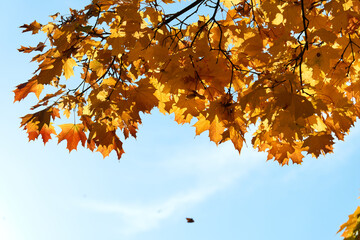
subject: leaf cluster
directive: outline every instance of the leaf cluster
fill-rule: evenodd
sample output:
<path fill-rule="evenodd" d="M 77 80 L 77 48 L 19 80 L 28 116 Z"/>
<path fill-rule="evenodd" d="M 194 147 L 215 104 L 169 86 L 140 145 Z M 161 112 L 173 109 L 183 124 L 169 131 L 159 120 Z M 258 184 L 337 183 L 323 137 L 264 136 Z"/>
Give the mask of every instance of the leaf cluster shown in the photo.
<path fill-rule="evenodd" d="M 55 134 L 59 142 L 66 140 L 69 151 L 76 149 L 79 142 L 88 149 L 99 151 L 104 157 L 114 150 L 119 159 L 124 152 L 121 139 L 136 137 L 142 113 L 150 113 L 153 108 L 158 108 L 163 114 L 174 114 L 177 122 L 181 124 L 193 122 L 197 135 L 208 130 L 210 140 L 219 144 L 230 140 L 239 153 L 245 141 L 244 137 L 251 125 L 257 126 L 251 144 L 259 150 L 267 152 L 269 159 L 273 159 L 284 165 L 290 162 L 300 164 L 306 153 L 316 157 L 332 152 L 335 139 L 343 140 L 359 116 L 360 84 L 359 78 L 360 64 L 359 58 L 360 50 L 359 28 L 360 22 L 360 2 L 351 0 L 342 1 L 300 0 L 283 1 L 261 0 L 195 0 L 174 14 L 166 12 L 163 4 L 176 4 L 171 0 L 120 0 L 94 0 L 82 10 L 70 9 L 70 15 L 53 14 L 49 23 L 41 24 L 35 21 L 21 26 L 23 32 L 42 33 L 46 35 L 46 40 L 33 47 L 21 47 L 19 51 L 25 53 L 39 53 L 31 59 L 39 65 L 31 79 L 17 86 L 15 90 L 15 101 L 20 101 L 33 92 L 39 99 L 32 112 L 22 118 L 21 125 L 27 132 L 31 141 L 41 136 L 45 144 Z M 56 118 L 74 116 L 68 124 L 60 125 L 61 132 L 56 132 L 53 123 Z M 208 16 L 197 15 L 201 11 L 207 11 Z M 189 21 L 197 16 L 197 21 Z"/>

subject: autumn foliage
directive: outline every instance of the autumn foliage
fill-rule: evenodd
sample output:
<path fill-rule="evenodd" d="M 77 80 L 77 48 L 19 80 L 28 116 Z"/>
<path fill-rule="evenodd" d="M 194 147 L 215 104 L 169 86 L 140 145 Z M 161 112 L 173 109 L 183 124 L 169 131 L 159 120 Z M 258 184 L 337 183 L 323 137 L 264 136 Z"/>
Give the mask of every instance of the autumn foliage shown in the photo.
<path fill-rule="evenodd" d="M 284 165 L 291 161 L 300 165 L 306 153 L 316 157 L 332 152 L 335 140 L 343 140 L 359 116 L 360 84 L 359 76 L 360 72 L 360 2 L 353 0 L 340 1 L 302 0 L 281 1 L 261 0 L 198 0 L 189 2 L 182 8 L 169 13 L 166 9 L 169 4 L 178 4 L 171 0 L 100 0 L 94 0 L 82 10 L 70 9 L 70 15 L 62 16 L 58 13 L 51 16 L 52 21 L 45 24 L 34 22 L 21 26 L 24 32 L 45 34 L 44 41 L 33 47 L 20 46 L 19 52 L 38 53 L 31 59 L 39 65 L 31 79 L 17 86 L 15 90 L 15 101 L 20 101 L 33 92 L 39 99 L 32 112 L 22 118 L 21 125 L 27 132 L 31 141 L 41 136 L 45 144 L 54 135 L 61 141 L 66 140 L 69 151 L 77 148 L 79 142 L 86 148 L 100 152 L 104 157 L 114 150 L 119 159 L 124 152 L 122 142 L 131 136 L 136 137 L 142 113 L 149 113 L 155 108 L 165 114 L 173 114 L 179 124 L 192 123 L 196 130 L 196 136 L 208 130 L 210 140 L 219 144 L 230 140 L 240 153 L 244 141 L 244 137 L 251 125 L 256 127 L 251 143 L 253 147 L 268 154 L 268 160 L 273 159 Z M 56 132 L 53 122 L 64 114 L 69 120 L 68 124 L 60 125 L 61 131 Z"/>
<path fill-rule="evenodd" d="M 342 224 L 338 232 L 338 233 L 344 230 L 342 237 L 344 237 L 344 240 L 356 240 L 360 238 L 360 207 L 358 207 L 353 214 L 350 214 L 349 217 L 348 221 L 346 223 Z"/>

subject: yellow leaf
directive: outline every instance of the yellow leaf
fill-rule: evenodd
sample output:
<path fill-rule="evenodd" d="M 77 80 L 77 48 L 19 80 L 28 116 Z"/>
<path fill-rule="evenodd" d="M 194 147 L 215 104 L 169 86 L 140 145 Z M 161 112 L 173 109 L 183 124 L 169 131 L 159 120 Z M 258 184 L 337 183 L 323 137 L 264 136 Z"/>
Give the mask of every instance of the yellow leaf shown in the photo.
<path fill-rule="evenodd" d="M 359 238 L 355 236 L 359 236 L 360 232 L 360 223 L 359 225 L 360 219 L 360 207 L 357 207 L 357 208 L 354 213 L 349 215 L 349 218 L 347 222 L 341 225 L 340 230 L 339 228 L 338 233 L 344 230 L 345 228 L 345 230 L 341 236 L 344 237 L 344 240 L 355 240 Z"/>
<path fill-rule="evenodd" d="M 244 139 L 240 132 L 235 129 L 235 128 L 231 126 L 229 129 L 230 138 L 232 142 L 233 143 L 236 150 L 238 150 L 238 151 L 240 155 L 241 151 L 243 145 Z"/>
<path fill-rule="evenodd" d="M 223 131 L 224 133 L 225 128 L 221 122 L 219 120 L 217 116 L 216 115 L 214 119 L 211 123 L 209 130 L 209 134 L 210 140 L 216 143 L 217 144 L 221 141 L 223 137 L 222 136 Z"/>
<path fill-rule="evenodd" d="M 282 23 L 283 23 L 283 15 L 281 13 L 277 13 L 275 18 L 272 22 L 273 25 L 278 25 Z"/>
<path fill-rule="evenodd" d="M 104 68 L 103 64 L 96 60 L 92 60 L 94 61 L 91 61 L 89 66 L 92 71 L 95 71 L 98 77 L 102 76 L 106 71 L 106 68 Z"/>
<path fill-rule="evenodd" d="M 196 129 L 196 135 L 200 135 L 203 132 L 207 130 L 209 130 L 210 126 L 210 122 L 201 115 L 199 118 L 199 120 L 193 125 Z"/>
<path fill-rule="evenodd" d="M 65 60 L 63 60 L 64 65 L 63 66 L 63 71 L 66 79 L 68 79 L 72 76 L 74 75 L 73 67 L 78 66 L 76 62 L 73 58 L 69 58 Z"/>

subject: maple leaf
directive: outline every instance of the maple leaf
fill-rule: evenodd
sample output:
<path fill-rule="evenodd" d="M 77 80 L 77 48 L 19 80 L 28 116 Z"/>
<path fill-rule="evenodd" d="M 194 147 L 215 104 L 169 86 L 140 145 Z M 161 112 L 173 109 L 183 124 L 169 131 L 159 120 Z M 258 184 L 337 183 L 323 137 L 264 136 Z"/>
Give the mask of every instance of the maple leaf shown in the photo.
<path fill-rule="evenodd" d="M 115 133 L 116 132 L 110 131 L 112 132 L 107 132 L 105 137 L 106 139 L 106 141 L 102 141 L 99 144 L 97 151 L 98 151 L 102 154 L 104 158 L 109 155 L 112 150 L 116 150 L 115 151 L 117 154 L 119 160 L 124 152 L 124 151 L 122 147 L 122 143 Z"/>
<path fill-rule="evenodd" d="M 39 127 L 36 123 L 32 122 L 26 125 L 26 130 L 28 134 L 29 141 L 37 139 L 40 134 L 43 140 L 44 144 L 45 145 L 51 138 L 51 134 L 57 135 L 56 134 L 56 132 L 53 126 L 50 123 L 50 127 L 46 124 L 43 125 L 39 131 Z"/>
<path fill-rule="evenodd" d="M 24 28 L 23 32 L 26 32 L 31 31 L 33 35 L 34 34 L 37 34 L 41 28 L 42 26 L 41 24 L 36 21 L 35 21 L 30 24 L 25 24 L 21 26 L 20 27 L 20 28 Z"/>
<path fill-rule="evenodd" d="M 36 46 L 38 47 L 27 47 L 21 46 L 21 48 L 17 50 L 20 52 L 29 53 L 33 51 L 38 51 L 42 52 L 45 47 L 45 44 L 42 42 L 41 42 Z"/>
<path fill-rule="evenodd" d="M 23 127 L 24 125 L 24 129 L 27 129 L 28 124 L 29 124 L 33 123 L 37 125 L 39 130 L 41 130 L 44 125 L 50 126 L 51 120 L 51 119 L 55 120 L 56 117 L 60 117 L 58 109 L 51 106 L 32 114 L 28 114 L 23 117 L 22 116 L 21 126 L 19 127 Z"/>
<path fill-rule="evenodd" d="M 344 230 L 344 231 L 341 236 L 345 239 L 343 240 L 353 240 L 357 239 L 360 233 L 360 207 L 357 207 L 357 208 L 354 213 L 349 215 L 349 218 L 347 222 L 341 225 L 339 231 L 338 229 L 338 233 Z"/>
<path fill-rule="evenodd" d="M 210 126 L 210 121 L 206 119 L 206 118 L 201 115 L 197 118 L 199 118 L 197 122 L 193 125 L 196 129 L 196 135 L 200 135 L 203 132 L 207 130 L 209 130 Z"/>
<path fill-rule="evenodd" d="M 333 141 L 333 137 L 329 134 L 324 133 L 320 133 L 315 135 L 310 136 L 304 141 L 303 146 L 303 147 L 307 147 L 309 149 L 307 151 L 317 157 L 322 153 L 325 155 L 327 153 L 332 152 L 334 143 Z"/>
<path fill-rule="evenodd" d="M 243 146 L 244 141 L 244 137 L 242 132 L 238 130 L 231 126 L 229 129 L 229 136 L 236 150 L 240 153 Z"/>
<path fill-rule="evenodd" d="M 155 89 L 153 85 L 146 81 L 146 79 L 142 79 L 137 83 L 138 87 L 133 88 L 128 92 L 129 96 L 129 100 L 137 104 L 134 106 L 140 111 L 144 112 L 148 112 L 154 107 L 158 105 L 158 100 L 155 96 Z"/>
<path fill-rule="evenodd" d="M 54 20 L 61 14 L 58 12 L 52 15 L 49 16 Z"/>
<path fill-rule="evenodd" d="M 38 71 L 39 70 L 40 70 L 39 74 L 34 76 L 35 79 L 37 79 L 38 83 L 46 85 L 51 84 L 55 77 L 56 79 L 60 76 L 61 76 L 63 64 L 62 60 L 59 58 L 46 58 L 39 67 Z"/>
<path fill-rule="evenodd" d="M 124 152 L 124 151 L 122 147 L 122 143 L 121 141 L 114 130 L 109 129 L 109 128 L 110 127 L 105 124 L 95 123 L 91 126 L 90 133 L 88 139 L 88 143 L 90 143 L 90 149 L 93 150 L 95 149 L 95 146 L 97 146 L 97 150 L 96 151 L 100 152 L 103 156 L 104 158 L 109 155 L 111 151 L 115 151 L 118 157 L 119 160 Z M 135 136 L 136 132 L 136 130 L 134 126 L 128 128 L 132 135 Z"/>
<path fill-rule="evenodd" d="M 76 150 L 78 144 L 80 140 L 82 144 L 84 147 L 87 138 L 84 132 L 83 133 L 84 127 L 82 124 L 62 124 L 58 126 L 63 130 L 59 133 L 58 138 L 58 143 L 59 143 L 64 140 L 67 140 L 67 148 L 70 152 L 74 149 Z"/>
<path fill-rule="evenodd" d="M 77 64 L 76 62 L 73 58 L 69 58 L 63 61 L 64 63 L 63 68 L 64 74 L 66 79 L 69 79 L 72 75 L 73 77 L 74 73 L 73 68 L 78 65 Z"/>
<path fill-rule="evenodd" d="M 13 102 L 20 101 L 25 98 L 31 92 L 35 93 L 38 99 L 41 93 L 44 88 L 42 84 L 38 84 L 37 80 L 36 79 L 32 79 L 27 82 L 21 84 L 15 87 L 17 88 L 13 91 L 15 95 L 14 100 L 15 101 Z"/>
<path fill-rule="evenodd" d="M 209 134 L 210 140 L 215 142 L 217 144 L 223 139 L 222 134 L 224 132 L 225 128 L 221 122 L 219 120 L 217 116 L 215 116 L 214 120 L 211 122 L 209 130 Z"/>
<path fill-rule="evenodd" d="M 39 133 L 42 137 L 44 144 L 45 145 L 51 138 L 51 134 L 57 135 L 56 134 L 56 132 L 53 126 L 52 127 L 51 123 L 49 127 L 46 123 L 41 129 L 39 132 Z"/>

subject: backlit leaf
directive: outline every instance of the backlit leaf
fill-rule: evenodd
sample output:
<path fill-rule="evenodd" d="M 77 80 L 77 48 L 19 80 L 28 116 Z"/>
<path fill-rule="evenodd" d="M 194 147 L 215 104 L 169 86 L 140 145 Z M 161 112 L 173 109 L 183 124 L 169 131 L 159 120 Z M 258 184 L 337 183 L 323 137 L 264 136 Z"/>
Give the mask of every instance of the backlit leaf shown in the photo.
<path fill-rule="evenodd" d="M 63 69 L 64 73 L 66 79 L 69 79 L 72 75 L 73 77 L 74 73 L 73 68 L 77 66 L 77 65 L 76 61 L 72 58 L 69 58 L 64 61 Z"/>
<path fill-rule="evenodd" d="M 58 138 L 58 143 L 59 143 L 64 140 L 68 141 L 67 142 L 67 148 L 70 152 L 74 149 L 76 150 L 78 144 L 80 140 L 83 146 L 84 146 L 87 138 L 84 132 L 83 133 L 84 127 L 82 124 L 63 124 L 58 126 L 63 130 L 59 133 Z"/>

